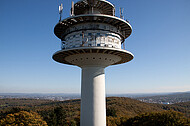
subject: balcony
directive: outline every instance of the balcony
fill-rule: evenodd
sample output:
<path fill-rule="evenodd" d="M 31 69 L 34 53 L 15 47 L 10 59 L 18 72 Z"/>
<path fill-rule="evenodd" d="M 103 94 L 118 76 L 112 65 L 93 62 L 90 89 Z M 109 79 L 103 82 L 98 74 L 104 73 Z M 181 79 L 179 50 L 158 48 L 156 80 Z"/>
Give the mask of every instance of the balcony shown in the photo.
<path fill-rule="evenodd" d="M 80 44 L 79 46 L 79 44 L 67 46 L 66 47 L 65 42 L 62 42 L 61 46 L 61 50 L 70 49 L 74 48 L 89 47 L 105 47 L 119 49 L 124 49 L 125 51 L 125 43 L 122 43 L 122 45 L 118 45 L 114 44 L 116 45 L 110 44 L 101 43 L 95 44 L 88 43 Z"/>

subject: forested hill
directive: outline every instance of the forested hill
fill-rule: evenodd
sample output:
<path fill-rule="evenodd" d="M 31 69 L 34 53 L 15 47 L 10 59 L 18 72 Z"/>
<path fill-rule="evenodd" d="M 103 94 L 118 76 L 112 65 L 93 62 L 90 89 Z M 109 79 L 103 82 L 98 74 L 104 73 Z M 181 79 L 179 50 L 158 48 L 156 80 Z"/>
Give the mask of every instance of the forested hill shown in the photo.
<path fill-rule="evenodd" d="M 151 112 L 158 111 L 169 110 L 173 110 L 181 112 L 187 115 L 187 117 L 190 117 L 190 102 L 179 103 L 170 105 L 157 104 L 147 103 L 136 100 L 130 98 L 122 97 L 108 97 L 106 100 L 106 106 L 108 110 L 110 109 L 114 109 L 114 111 L 116 111 L 117 116 L 121 116 L 126 115 L 130 117 L 133 116 L 137 115 L 141 113 Z M 20 107 L 26 109 L 30 109 L 34 111 L 38 110 L 43 111 L 48 109 L 52 109 L 53 107 L 60 106 L 66 107 L 66 109 L 69 109 L 73 111 L 80 111 L 80 101 L 79 99 L 75 100 L 59 101 L 44 100 L 28 99 L 0 99 L 0 110 L 2 111 L 8 109 L 9 109 L 12 107 Z"/>
<path fill-rule="evenodd" d="M 112 108 L 116 109 L 117 115 L 127 116 L 126 115 L 131 117 L 139 114 L 149 112 L 153 112 L 167 110 L 172 110 L 184 113 L 187 117 L 190 117 L 190 102 L 181 103 L 169 105 L 159 104 L 147 103 L 132 99 L 124 97 L 108 97 L 107 100 L 107 109 Z"/>
<path fill-rule="evenodd" d="M 80 99 L 77 100 L 59 101 L 41 100 L 31 99 L 0 99 L 0 119 L 5 117 L 7 114 L 17 112 L 21 110 L 27 111 L 31 111 L 36 112 L 43 117 L 43 118 L 47 123 L 49 125 L 56 125 L 52 123 L 58 122 L 55 119 L 57 112 L 58 114 L 62 113 L 62 116 L 66 122 L 73 122 L 71 121 L 79 122 L 80 118 Z M 117 119 L 121 119 L 121 117 L 130 118 L 134 117 L 140 114 L 144 113 L 161 112 L 167 110 L 172 110 L 183 113 L 185 117 L 190 118 L 190 102 L 181 103 L 169 105 L 147 103 L 132 99 L 124 97 L 109 97 L 106 99 L 107 115 L 107 120 L 113 120 L 114 117 L 117 121 Z"/>

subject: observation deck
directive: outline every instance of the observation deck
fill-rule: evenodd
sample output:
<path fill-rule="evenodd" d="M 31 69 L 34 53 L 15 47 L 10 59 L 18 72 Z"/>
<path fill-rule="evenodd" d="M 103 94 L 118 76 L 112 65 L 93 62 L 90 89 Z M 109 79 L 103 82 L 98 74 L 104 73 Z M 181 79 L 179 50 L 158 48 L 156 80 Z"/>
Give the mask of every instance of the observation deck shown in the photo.
<path fill-rule="evenodd" d="M 61 50 L 57 52 L 53 55 L 53 59 L 58 62 L 71 65 L 76 65 L 80 67 L 87 62 L 94 64 L 99 64 L 99 61 L 108 63 L 104 64 L 104 66 L 114 65 L 124 63 L 129 61 L 133 59 L 133 54 L 128 51 L 120 48 L 123 42 L 124 44 L 125 39 L 131 36 L 132 28 L 128 21 L 121 18 L 115 17 L 115 9 L 114 5 L 109 2 L 105 0 L 81 0 L 74 4 L 74 5 L 71 9 L 71 16 L 67 18 L 62 20 L 55 26 L 54 31 L 55 35 L 62 41 L 62 45 Z M 71 55 L 76 55 L 81 58 L 75 58 L 70 61 L 68 57 L 74 57 Z M 94 56 L 97 55 L 101 55 L 104 54 L 103 58 Z M 94 59 L 100 59 L 95 62 L 94 63 Z M 84 56 L 85 54 L 90 56 L 86 57 Z M 114 60 L 115 57 L 118 60 Z M 107 62 L 109 60 L 111 62 Z M 82 57 L 78 56 L 81 55 Z"/>

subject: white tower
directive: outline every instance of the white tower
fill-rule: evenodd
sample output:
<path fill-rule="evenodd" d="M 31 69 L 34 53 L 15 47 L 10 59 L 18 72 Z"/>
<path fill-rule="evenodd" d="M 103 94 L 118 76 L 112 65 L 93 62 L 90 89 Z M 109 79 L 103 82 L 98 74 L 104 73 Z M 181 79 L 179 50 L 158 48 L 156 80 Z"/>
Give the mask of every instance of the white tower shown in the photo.
<path fill-rule="evenodd" d="M 119 18 L 115 16 L 115 9 L 114 5 L 109 2 L 105 0 L 80 0 L 80 1 L 72 5 L 71 11 L 71 15 L 72 16 L 60 21 L 55 27 L 54 30 L 55 35 L 62 40 L 62 49 L 54 54 L 53 57 L 54 60 L 60 63 L 79 66 L 82 70 L 81 96 L 81 113 L 80 126 L 106 126 L 106 115 L 105 92 L 105 74 L 104 69 L 111 65 L 121 64 L 129 61 L 133 59 L 133 54 L 128 51 L 121 48 L 121 44 L 124 43 L 125 39 L 131 35 L 132 29 L 130 25 L 126 20 Z"/>

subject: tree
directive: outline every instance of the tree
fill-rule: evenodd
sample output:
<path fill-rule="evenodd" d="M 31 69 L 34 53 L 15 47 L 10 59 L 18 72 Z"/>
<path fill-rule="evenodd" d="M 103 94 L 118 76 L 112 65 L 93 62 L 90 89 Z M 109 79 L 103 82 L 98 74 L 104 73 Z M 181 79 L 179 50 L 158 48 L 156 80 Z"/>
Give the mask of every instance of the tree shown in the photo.
<path fill-rule="evenodd" d="M 142 114 L 138 116 L 136 116 L 133 118 L 131 118 L 123 122 L 122 122 L 120 126 L 129 126 L 127 125 L 132 126 L 189 126 L 190 124 L 189 120 L 186 118 L 185 118 L 183 114 L 178 112 L 172 111 L 163 111 L 165 112 L 160 112 L 148 113 Z"/>
<path fill-rule="evenodd" d="M 118 117 L 117 116 L 116 111 L 114 107 L 108 107 L 106 110 L 106 116 Z"/>
<path fill-rule="evenodd" d="M 57 107 L 54 109 L 55 118 L 56 122 L 56 126 L 63 126 L 67 124 L 66 119 L 66 110 L 61 106 Z"/>
<path fill-rule="evenodd" d="M 43 121 L 41 116 L 34 112 L 32 112 L 20 111 L 20 112 L 12 114 L 9 114 L 4 118 L 0 120 L 0 125 L 3 126 L 18 126 L 16 125 L 23 126 L 47 126 L 47 123 L 44 121 Z"/>

